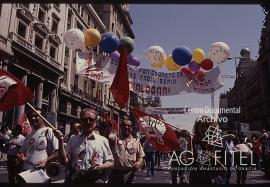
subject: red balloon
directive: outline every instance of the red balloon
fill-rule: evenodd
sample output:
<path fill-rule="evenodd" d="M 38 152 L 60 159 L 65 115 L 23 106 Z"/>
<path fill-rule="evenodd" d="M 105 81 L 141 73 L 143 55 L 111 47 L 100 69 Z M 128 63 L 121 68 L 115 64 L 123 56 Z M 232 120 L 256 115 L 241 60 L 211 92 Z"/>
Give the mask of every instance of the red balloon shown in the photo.
<path fill-rule="evenodd" d="M 188 68 L 186 67 L 185 67 L 181 69 L 182 72 L 187 75 L 193 75 L 192 71 Z"/>
<path fill-rule="evenodd" d="M 200 65 L 202 69 L 207 70 L 211 70 L 213 68 L 213 64 L 212 60 L 211 60 L 207 58 L 208 59 L 205 59 L 202 61 Z"/>

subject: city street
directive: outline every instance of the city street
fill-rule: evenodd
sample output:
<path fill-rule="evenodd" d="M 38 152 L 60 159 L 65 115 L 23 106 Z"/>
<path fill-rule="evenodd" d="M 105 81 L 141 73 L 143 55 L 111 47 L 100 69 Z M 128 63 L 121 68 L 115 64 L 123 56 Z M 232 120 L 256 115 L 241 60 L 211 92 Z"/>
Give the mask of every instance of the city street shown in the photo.
<path fill-rule="evenodd" d="M 162 161 L 160 166 L 155 167 L 155 175 L 153 176 L 146 176 L 146 170 L 141 170 L 136 173 L 134 183 L 153 183 L 166 184 L 170 184 L 171 182 L 170 174 L 168 165 L 168 161 Z M 267 180 L 264 176 L 264 173 L 260 171 L 249 171 L 247 177 L 246 184 L 270 184 L 270 179 L 268 178 Z M 0 169 L 0 183 L 7 183 L 8 181 L 6 165 L 5 161 L 1 161 L 0 164 L 1 164 Z M 232 184 L 236 184 L 236 172 L 232 171 L 232 176 L 230 182 Z M 62 180 L 58 181 L 54 183 L 61 183 L 64 181 Z"/>

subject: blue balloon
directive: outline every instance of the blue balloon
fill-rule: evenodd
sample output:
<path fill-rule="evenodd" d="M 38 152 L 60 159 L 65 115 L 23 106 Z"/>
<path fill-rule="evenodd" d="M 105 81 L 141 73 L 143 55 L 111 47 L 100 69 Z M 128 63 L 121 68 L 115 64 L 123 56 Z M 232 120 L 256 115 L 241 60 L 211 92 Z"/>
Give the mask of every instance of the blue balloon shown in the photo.
<path fill-rule="evenodd" d="M 118 49 L 119 45 L 119 38 L 113 33 L 111 32 L 107 32 L 101 35 L 101 40 L 99 44 L 99 45 L 102 51 L 104 51 L 106 53 L 111 53 Z"/>
<path fill-rule="evenodd" d="M 186 65 L 191 61 L 192 57 L 192 53 L 190 49 L 186 47 L 182 46 L 182 47 L 175 48 L 172 53 L 172 57 L 175 63 L 182 66 Z"/>

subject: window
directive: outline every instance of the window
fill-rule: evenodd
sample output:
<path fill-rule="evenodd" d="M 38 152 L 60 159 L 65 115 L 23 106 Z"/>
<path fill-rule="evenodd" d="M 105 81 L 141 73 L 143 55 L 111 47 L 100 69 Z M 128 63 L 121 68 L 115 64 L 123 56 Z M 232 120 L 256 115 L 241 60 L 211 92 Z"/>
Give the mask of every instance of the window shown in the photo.
<path fill-rule="evenodd" d="M 66 67 L 64 67 L 63 81 L 64 84 L 67 84 L 67 80 L 68 68 Z"/>
<path fill-rule="evenodd" d="M 27 27 L 26 24 L 21 21 L 19 21 L 18 30 L 18 32 L 17 32 L 19 36 L 23 37 L 24 39 L 26 36 Z"/>
<path fill-rule="evenodd" d="M 112 30 L 111 30 L 113 33 L 114 29 L 114 23 L 112 23 Z"/>
<path fill-rule="evenodd" d="M 91 19 L 90 15 L 88 15 L 87 20 L 88 25 L 91 26 Z"/>
<path fill-rule="evenodd" d="M 80 30 L 84 30 L 82 25 L 78 22 L 77 23 L 77 28 Z"/>
<path fill-rule="evenodd" d="M 75 74 L 74 83 L 74 88 L 77 89 L 78 89 L 78 87 L 79 75 Z"/>
<path fill-rule="evenodd" d="M 68 13 L 67 27 L 67 29 L 71 29 L 72 21 L 72 13 L 70 10 Z"/>
<path fill-rule="evenodd" d="M 43 49 L 43 38 L 37 34 L 36 33 L 35 40 L 35 46 L 41 50 Z"/>
<path fill-rule="evenodd" d="M 25 4 L 21 3 L 19 4 L 19 8 L 27 8 L 28 9 L 29 8 L 29 4 Z"/>
<path fill-rule="evenodd" d="M 70 57 L 69 48 L 67 47 L 65 47 L 65 55 L 66 57 Z"/>
<path fill-rule="evenodd" d="M 84 83 L 84 92 L 87 92 L 87 80 L 85 80 Z"/>
<path fill-rule="evenodd" d="M 119 39 L 120 37 L 120 35 L 118 31 L 116 33 L 118 37 Z"/>
<path fill-rule="evenodd" d="M 84 9 L 85 8 L 81 7 L 80 14 L 83 19 L 84 12 Z"/>
<path fill-rule="evenodd" d="M 59 18 L 57 18 L 54 14 L 52 17 L 52 26 L 51 31 L 56 34 L 58 33 L 58 30 Z"/>
<path fill-rule="evenodd" d="M 50 47 L 50 54 L 49 52 L 50 58 L 51 56 L 54 60 L 56 57 L 56 47 L 52 45 Z"/>
<path fill-rule="evenodd" d="M 45 11 L 43 9 L 39 8 L 38 19 L 40 22 L 44 23 L 45 21 Z"/>

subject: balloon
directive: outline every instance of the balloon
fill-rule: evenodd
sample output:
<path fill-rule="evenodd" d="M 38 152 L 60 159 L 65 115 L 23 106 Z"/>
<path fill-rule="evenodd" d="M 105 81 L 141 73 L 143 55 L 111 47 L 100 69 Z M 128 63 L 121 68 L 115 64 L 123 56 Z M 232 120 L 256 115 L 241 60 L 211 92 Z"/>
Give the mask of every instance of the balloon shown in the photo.
<path fill-rule="evenodd" d="M 101 35 L 101 39 L 99 45 L 102 51 L 104 51 L 106 53 L 111 53 L 118 49 L 119 45 L 119 39 L 114 33 L 110 32 L 107 32 Z"/>
<path fill-rule="evenodd" d="M 179 70 L 181 66 L 177 65 L 174 61 L 172 57 L 172 55 L 170 55 L 166 58 L 165 62 L 166 66 L 169 71 L 178 71 Z"/>
<path fill-rule="evenodd" d="M 109 57 L 113 60 L 118 60 L 120 56 L 119 52 L 117 51 L 115 51 L 111 53 L 110 52 Z"/>
<path fill-rule="evenodd" d="M 183 67 L 181 70 L 181 72 L 182 72 L 187 76 L 192 76 L 193 75 L 192 71 L 188 68 L 187 67 Z"/>
<path fill-rule="evenodd" d="M 121 47 L 126 47 L 128 51 L 128 53 L 131 53 L 134 49 L 134 42 L 132 38 L 128 37 L 122 37 L 120 38 L 120 42 L 119 49 L 123 48 Z"/>
<path fill-rule="evenodd" d="M 213 43 L 209 49 L 208 53 L 209 59 L 210 59 L 214 62 L 213 63 L 217 64 L 225 62 L 230 55 L 230 49 L 228 45 L 226 43 L 222 42 L 216 42 L 214 43 Z"/>
<path fill-rule="evenodd" d="M 82 59 L 87 59 L 89 56 L 89 52 L 85 52 L 79 51 L 78 54 L 79 58 Z"/>
<path fill-rule="evenodd" d="M 195 62 L 196 61 L 191 61 L 188 65 L 189 69 L 194 72 L 196 72 L 200 69 L 200 65 Z"/>
<path fill-rule="evenodd" d="M 82 31 L 76 28 L 73 28 L 69 30 L 64 34 L 64 42 L 66 45 L 68 47 L 73 50 L 80 49 L 85 47 L 84 42 L 85 40 L 84 35 Z"/>
<path fill-rule="evenodd" d="M 201 61 L 205 59 L 205 54 L 203 50 L 199 48 L 196 48 L 192 53 L 192 57 L 195 62 L 199 64 L 201 63 Z"/>
<path fill-rule="evenodd" d="M 139 66 L 140 64 L 140 60 L 136 57 L 132 55 L 129 55 L 128 60 L 128 64 L 134 66 Z"/>
<path fill-rule="evenodd" d="M 204 59 L 201 63 L 200 65 L 202 69 L 207 70 L 211 70 L 213 67 L 213 63 L 211 59 Z"/>
<path fill-rule="evenodd" d="M 172 57 L 176 64 L 183 66 L 188 64 L 191 60 L 192 59 L 192 55 L 190 49 L 186 47 L 182 46 L 182 47 L 175 48 L 172 53 Z"/>
<path fill-rule="evenodd" d="M 149 47 L 146 54 L 146 58 L 150 64 L 152 66 L 156 68 L 160 68 L 165 64 L 166 56 L 165 52 L 162 47 L 158 46 L 152 46 L 150 47 Z"/>
<path fill-rule="evenodd" d="M 85 39 L 85 46 L 91 48 L 92 48 L 96 47 L 99 43 L 101 39 L 101 37 L 100 32 L 96 29 L 95 29 L 91 28 L 93 29 L 88 29 L 83 32 Z"/>

